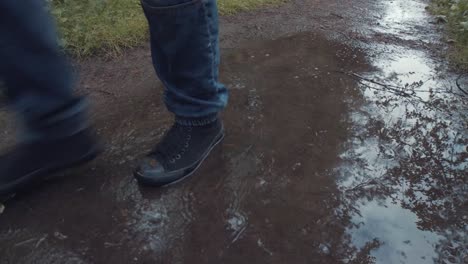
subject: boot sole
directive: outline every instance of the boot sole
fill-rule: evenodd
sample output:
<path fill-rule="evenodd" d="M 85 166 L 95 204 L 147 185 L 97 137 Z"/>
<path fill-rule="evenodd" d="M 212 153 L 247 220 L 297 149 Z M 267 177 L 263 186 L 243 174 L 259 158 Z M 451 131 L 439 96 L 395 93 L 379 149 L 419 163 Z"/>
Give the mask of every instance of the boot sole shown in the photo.
<path fill-rule="evenodd" d="M 59 165 L 55 164 L 37 170 L 27 175 L 20 178 L 13 182 L 0 186 L 0 196 L 10 195 L 20 191 L 23 191 L 34 185 L 47 180 L 54 178 L 50 175 L 66 170 L 74 168 L 89 162 L 95 159 L 102 151 L 99 146 L 96 146 L 76 160 L 68 162 L 64 164 Z"/>
<path fill-rule="evenodd" d="M 155 182 L 143 177 L 138 172 L 134 172 L 134 176 L 140 184 L 156 187 L 167 187 L 181 182 L 193 175 L 206 159 L 215 147 L 220 143 L 221 143 L 225 136 L 225 135 L 224 131 L 222 131 L 215 140 L 210 147 L 204 154 L 200 160 L 193 166 L 187 169 L 187 173 L 180 178 L 174 181 L 163 183 L 165 182 Z"/>

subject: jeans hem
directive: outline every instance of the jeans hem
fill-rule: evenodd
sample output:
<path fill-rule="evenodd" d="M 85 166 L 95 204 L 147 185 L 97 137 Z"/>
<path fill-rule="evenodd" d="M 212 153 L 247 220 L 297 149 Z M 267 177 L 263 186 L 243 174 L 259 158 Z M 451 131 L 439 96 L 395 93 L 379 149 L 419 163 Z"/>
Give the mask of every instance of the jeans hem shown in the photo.
<path fill-rule="evenodd" d="M 185 126 L 203 126 L 211 124 L 218 120 L 218 114 L 214 114 L 208 116 L 196 118 L 188 117 L 176 116 L 175 122 L 178 124 Z"/>

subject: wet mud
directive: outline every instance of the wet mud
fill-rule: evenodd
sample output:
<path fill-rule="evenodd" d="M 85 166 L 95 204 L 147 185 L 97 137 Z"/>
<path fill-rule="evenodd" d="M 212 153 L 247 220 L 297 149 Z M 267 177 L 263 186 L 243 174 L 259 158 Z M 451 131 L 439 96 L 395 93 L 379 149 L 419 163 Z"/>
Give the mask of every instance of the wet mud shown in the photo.
<path fill-rule="evenodd" d="M 458 88 L 456 81 L 459 75 L 448 70 L 447 65 L 430 52 L 440 47 L 439 36 L 424 9 L 425 1 L 358 1 L 349 6 L 332 1 L 294 1 L 281 7 L 224 18 L 223 52 L 221 76 L 230 89 L 231 101 L 223 116 L 228 136 L 193 177 L 172 187 L 155 189 L 138 186 L 130 174 L 135 162 L 159 140 L 172 121 L 161 102 L 161 84 L 155 79 L 147 49 L 136 50 L 114 61 L 91 60 L 80 63 L 80 93 L 89 95 L 93 105 L 91 114 L 98 134 L 107 146 L 105 153 L 91 164 L 64 174 L 64 178 L 47 183 L 33 191 L 6 201 L 0 217 L 0 263 L 385 263 L 467 263 L 467 190 L 466 177 L 468 165 L 467 99 Z M 13 143 L 15 128 L 11 121 L 11 114 L 0 113 L 2 127 L 0 145 L 4 149 Z M 289 26 L 277 24 L 287 15 Z M 468 81 L 460 77 L 458 84 L 467 87 Z M 350 14 L 363 14 L 354 19 L 347 19 Z"/>

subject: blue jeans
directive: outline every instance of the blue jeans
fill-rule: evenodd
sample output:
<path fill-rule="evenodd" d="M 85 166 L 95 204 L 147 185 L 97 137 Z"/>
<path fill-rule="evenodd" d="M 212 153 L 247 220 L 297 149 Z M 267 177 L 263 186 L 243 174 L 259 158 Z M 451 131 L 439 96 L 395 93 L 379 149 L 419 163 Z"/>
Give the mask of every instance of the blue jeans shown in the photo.
<path fill-rule="evenodd" d="M 25 126 L 27 139 L 44 139 L 68 136 L 87 128 L 85 111 L 88 107 L 83 99 L 73 95 L 71 71 L 66 61 L 61 55 L 56 40 L 56 32 L 42 0 L 0 0 L 0 77 L 5 83 L 7 88 L 6 93 Z M 152 55 L 155 68 L 165 87 L 165 101 L 167 108 L 176 115 L 178 122 L 190 124 L 201 124 L 213 120 L 225 106 L 227 101 L 227 89 L 218 82 L 219 49 L 218 40 L 218 21 L 216 0 L 142 0 L 142 5 L 150 26 Z"/>
<path fill-rule="evenodd" d="M 216 0 L 141 0 L 142 6 L 149 23 L 150 31 L 152 56 L 154 67 L 165 88 L 165 102 L 168 109 L 176 115 L 178 122 L 203 124 L 216 118 L 218 112 L 225 107 L 228 99 L 227 88 L 218 81 L 219 53 L 218 24 L 218 13 Z"/>
<path fill-rule="evenodd" d="M 6 86 L 6 92 L 12 105 L 19 115 L 25 127 L 24 132 L 25 140 L 31 140 L 47 138 L 65 137 L 78 132 L 86 127 L 85 116 L 86 104 L 84 100 L 73 95 L 72 86 L 72 75 L 67 63 L 61 55 L 56 42 L 56 35 L 53 24 L 48 15 L 44 2 L 40 0 L 0 0 L 0 78 Z"/>

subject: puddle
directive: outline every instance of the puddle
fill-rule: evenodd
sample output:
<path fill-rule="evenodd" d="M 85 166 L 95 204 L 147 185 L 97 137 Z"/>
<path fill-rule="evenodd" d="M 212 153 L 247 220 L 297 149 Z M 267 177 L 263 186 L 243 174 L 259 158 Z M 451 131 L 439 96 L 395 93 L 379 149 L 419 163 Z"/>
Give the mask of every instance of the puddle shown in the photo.
<path fill-rule="evenodd" d="M 416 95 L 421 96 L 427 96 L 429 91 L 432 89 L 437 88 L 435 77 L 437 73 L 434 67 L 435 63 L 429 58 L 422 51 L 403 49 L 399 46 L 387 45 L 385 47 L 385 53 L 383 53 L 375 59 L 374 64 L 377 68 L 381 69 L 382 73 L 378 78 L 387 84 L 395 86 L 404 87 L 412 91 L 416 91 Z"/>
<path fill-rule="evenodd" d="M 61 238 L 58 236 L 51 236 L 47 234 L 42 234 L 32 233 L 23 228 L 19 230 L 9 230 L 5 232 L 0 232 L 0 242 L 9 245 L 0 248 L 0 263 L 38 263 L 38 259 L 42 263 L 65 263 L 62 261 L 66 260 L 66 263 L 75 264 L 86 264 L 90 263 L 83 258 L 83 255 L 86 255 L 86 249 L 79 253 L 71 251 L 61 245 Z"/>
<path fill-rule="evenodd" d="M 388 0 L 386 1 L 382 1 L 383 5 L 384 13 L 378 20 L 381 25 L 375 29 L 377 32 L 394 35 L 403 40 L 420 40 L 422 34 L 417 31 L 424 31 L 425 34 L 426 32 L 424 25 L 430 22 L 430 18 L 426 12 L 425 8 L 428 4 L 428 3 L 416 0 Z M 424 39 L 426 42 L 431 41 L 426 35 Z"/>
<path fill-rule="evenodd" d="M 168 257 L 164 253 L 169 251 L 181 253 L 180 242 L 184 240 L 185 235 L 188 231 L 189 227 L 194 220 L 196 212 L 194 211 L 193 204 L 196 199 L 193 193 L 183 188 L 179 189 L 164 189 L 157 192 L 147 192 L 141 189 L 132 181 L 125 179 L 119 183 L 121 185 L 109 189 L 117 193 L 119 202 L 128 205 L 121 209 L 124 219 L 120 220 L 124 223 L 124 232 L 119 236 L 121 241 L 132 240 L 132 243 L 142 245 L 129 249 L 127 254 L 134 257 L 138 263 L 139 258 L 150 255 L 153 256 L 153 260 L 159 262 Z M 179 255 L 175 254 L 169 258 L 175 263 L 179 263 L 181 260 Z"/>
<path fill-rule="evenodd" d="M 370 254 L 377 263 L 465 263 L 468 256 L 466 234 L 468 223 L 466 208 L 468 193 L 466 174 L 468 170 L 468 157 L 467 152 L 468 138 L 467 115 L 468 111 L 467 98 L 456 91 L 454 76 L 440 74 L 442 66 L 433 61 L 424 51 L 409 49 L 403 46 L 373 44 L 375 55 L 370 62 L 377 70 L 354 76 L 360 84 L 366 102 L 349 115 L 354 125 L 353 135 L 345 145 L 346 150 L 341 156 L 343 163 L 337 170 L 341 177 L 338 183 L 343 193 L 345 207 L 351 209 L 351 224 L 346 231 L 355 247 L 362 249 L 374 243 Z M 420 2 L 411 1 L 389 1 L 384 22 L 386 33 L 397 33 L 402 38 L 413 38 L 409 34 L 416 23 L 422 23 L 427 18 L 421 13 L 424 8 Z M 453 241 L 452 245 L 447 245 L 447 241 Z"/>
<path fill-rule="evenodd" d="M 379 263 L 432 263 L 433 258 L 437 259 L 439 249 L 437 246 L 447 232 L 466 232 L 468 215 L 464 209 L 468 198 L 466 179 L 466 172 L 468 168 L 468 158 L 466 147 L 468 143 L 466 123 L 466 105 L 446 94 L 439 94 L 424 101 L 406 99 L 394 94 L 363 87 L 369 103 L 351 116 L 356 126 L 354 138 L 348 142 L 347 151 L 341 155 L 345 165 L 339 170 L 343 178 L 339 183 L 346 197 L 358 213 L 353 216 L 353 222 L 363 222 L 358 229 L 348 231 L 357 247 L 362 247 L 364 242 L 370 242 L 374 238 L 383 243 L 379 248 L 371 253 Z M 466 251 L 460 256 L 441 255 L 439 259 L 458 258 L 466 258 Z M 468 247 L 467 240 L 456 240 L 460 248 Z M 407 82 L 409 77 L 399 68 L 403 77 L 398 81 Z M 430 105 L 441 100 L 449 104 L 440 103 L 433 106 L 444 110 L 431 109 Z M 419 241 L 409 248 L 405 240 Z M 351 202 L 364 197 L 368 199 L 361 201 L 358 205 Z M 409 235 L 412 239 L 400 239 Z M 416 76 L 425 74 L 417 73 L 410 77 Z M 459 114 L 450 114 L 451 110 Z"/>
<path fill-rule="evenodd" d="M 381 245 L 371 253 L 375 259 L 376 263 L 389 263 L 387 264 L 400 263 L 423 264 L 429 263 L 438 257 L 436 250 L 436 245 L 441 242 L 442 237 L 429 231 L 424 231 L 418 228 L 417 223 L 419 220 L 416 214 L 407 209 L 402 208 L 401 204 L 395 203 L 389 199 L 378 201 L 360 201 L 356 203 L 359 214 L 352 217 L 352 222 L 355 227 L 347 230 L 352 238 L 352 243 L 359 248 L 363 247 L 368 243 L 375 239 Z"/>

